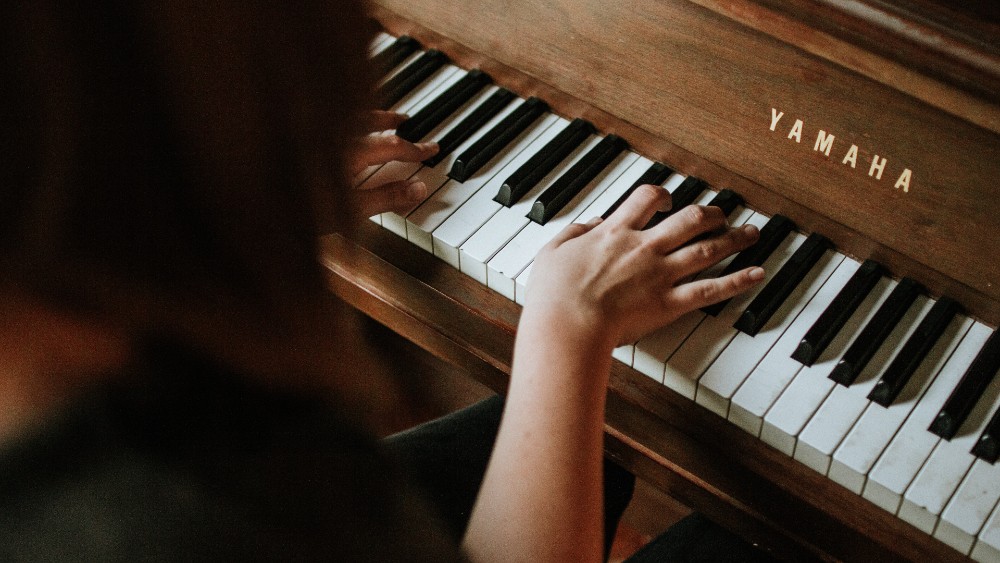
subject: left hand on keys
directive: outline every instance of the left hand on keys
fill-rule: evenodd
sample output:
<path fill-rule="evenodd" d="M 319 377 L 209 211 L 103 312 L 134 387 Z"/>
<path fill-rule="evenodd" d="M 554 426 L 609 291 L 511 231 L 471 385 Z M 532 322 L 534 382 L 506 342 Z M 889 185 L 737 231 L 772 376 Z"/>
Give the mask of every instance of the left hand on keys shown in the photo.
<path fill-rule="evenodd" d="M 408 118 L 404 114 L 386 111 L 373 111 L 370 115 L 369 123 L 371 130 L 376 132 L 360 139 L 354 149 L 349 152 L 347 166 L 351 178 L 355 177 L 369 166 L 397 161 L 406 162 L 420 162 L 435 155 L 440 150 L 436 142 L 412 143 L 394 134 L 383 134 L 383 132 L 393 130 Z M 359 215 L 366 217 L 389 211 L 403 211 L 426 198 L 427 188 L 423 182 L 402 180 L 362 189 L 356 190 L 355 197 Z"/>

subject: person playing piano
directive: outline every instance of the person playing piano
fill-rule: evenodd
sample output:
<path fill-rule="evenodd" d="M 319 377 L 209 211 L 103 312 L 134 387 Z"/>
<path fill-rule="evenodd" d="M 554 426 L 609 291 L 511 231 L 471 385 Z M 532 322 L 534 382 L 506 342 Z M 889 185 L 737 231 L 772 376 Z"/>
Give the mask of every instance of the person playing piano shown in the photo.
<path fill-rule="evenodd" d="M 387 381 L 353 329 L 353 313 L 328 292 L 317 256 L 317 235 L 334 229 L 347 233 L 360 217 L 406 205 L 424 194 L 422 185 L 391 184 L 363 194 L 349 190 L 348 176 L 360 166 L 397 159 L 421 161 L 437 149 L 381 137 L 358 141 L 366 130 L 393 128 L 400 116 L 365 112 L 369 90 L 363 58 L 367 27 L 358 2 L 316 3 L 292 8 L 254 3 L 104 2 L 97 8 L 43 1 L 5 5 L 3 137 L 5 179 L 0 197 L 0 560 L 408 560 L 599 560 L 605 552 L 602 417 L 612 348 L 672 321 L 685 312 L 742 292 L 762 280 L 760 269 L 747 269 L 720 279 L 691 281 L 692 275 L 755 242 L 754 228 L 730 228 L 716 207 L 691 207 L 647 231 L 640 230 L 651 215 L 671 202 L 662 187 L 641 187 L 610 219 L 569 226 L 539 254 L 518 331 L 511 382 L 489 463 L 462 536 L 456 536 L 408 482 L 401 452 L 423 449 L 411 435 L 387 446 L 377 441 L 362 415 Z"/>

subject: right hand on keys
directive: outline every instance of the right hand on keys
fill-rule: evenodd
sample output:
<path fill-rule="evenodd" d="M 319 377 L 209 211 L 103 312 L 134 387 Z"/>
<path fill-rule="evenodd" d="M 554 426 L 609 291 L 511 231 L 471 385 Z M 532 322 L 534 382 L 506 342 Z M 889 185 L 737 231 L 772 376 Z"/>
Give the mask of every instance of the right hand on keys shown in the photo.
<path fill-rule="evenodd" d="M 752 224 L 731 229 L 723 212 L 717 207 L 692 205 L 672 215 L 651 229 L 642 230 L 655 212 L 669 207 L 669 193 L 660 186 L 642 186 L 607 220 L 596 219 L 586 224 L 573 224 L 566 228 L 539 253 L 528 286 L 525 314 L 548 315 L 560 320 L 557 326 L 603 332 L 610 346 L 631 342 L 692 310 L 732 297 L 753 287 L 765 277 L 760 267 L 748 268 L 720 278 L 691 281 L 691 277 L 725 258 L 750 246 L 758 239 L 759 232 Z"/>

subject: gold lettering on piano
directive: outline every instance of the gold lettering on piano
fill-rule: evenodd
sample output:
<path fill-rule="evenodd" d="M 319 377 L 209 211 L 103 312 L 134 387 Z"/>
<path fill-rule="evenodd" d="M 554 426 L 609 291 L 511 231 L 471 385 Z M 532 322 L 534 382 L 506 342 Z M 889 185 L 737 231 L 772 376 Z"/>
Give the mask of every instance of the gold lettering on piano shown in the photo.
<path fill-rule="evenodd" d="M 903 173 L 901 174 L 894 187 L 898 189 L 899 188 L 903 188 L 904 193 L 909 191 L 909 185 L 912 173 L 910 169 L 904 169 Z"/>
<path fill-rule="evenodd" d="M 798 119 L 797 119 L 793 126 L 788 134 L 789 139 L 794 139 L 797 143 L 801 142 L 801 138 L 803 126 L 803 121 Z"/>
<path fill-rule="evenodd" d="M 785 114 L 782 112 L 777 112 L 776 108 L 772 108 L 772 116 L 770 129 L 772 132 L 775 131 L 777 123 Z"/>
<path fill-rule="evenodd" d="M 822 151 L 827 156 L 829 156 L 836 136 L 828 135 L 822 128 L 818 133 L 816 141 L 814 145 L 814 151 Z"/>
<path fill-rule="evenodd" d="M 850 164 L 851 168 L 856 168 L 857 159 L 858 153 L 858 149 L 857 145 L 852 144 L 850 148 L 842 161 L 843 164 Z"/>
<path fill-rule="evenodd" d="M 823 129 L 819 129 L 813 146 L 813 151 L 822 153 L 829 158 L 834 148 L 836 136 Z M 873 153 L 867 175 L 880 182 L 890 159 Z M 857 164 L 859 153 L 859 146 L 852 143 L 841 160 L 841 164 L 848 165 L 853 169 L 857 169 Z M 787 139 L 800 143 L 803 135 L 804 123 L 803 119 L 796 119 L 787 132 Z M 894 184 L 894 189 L 901 189 L 908 194 L 912 176 L 912 170 L 905 167 Z M 777 133 L 779 123 L 786 114 L 772 107 L 769 130 Z"/>
<path fill-rule="evenodd" d="M 872 159 L 871 166 L 868 173 L 869 177 L 874 175 L 876 179 L 881 180 L 882 174 L 888 159 L 882 158 L 880 161 L 879 155 L 875 154 Z"/>

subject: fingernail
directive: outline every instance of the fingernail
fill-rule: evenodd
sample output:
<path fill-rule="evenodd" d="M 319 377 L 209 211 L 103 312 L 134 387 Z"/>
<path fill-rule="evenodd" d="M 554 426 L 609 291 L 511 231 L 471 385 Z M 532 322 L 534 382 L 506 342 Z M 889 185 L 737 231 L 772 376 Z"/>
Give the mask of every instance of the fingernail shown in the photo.
<path fill-rule="evenodd" d="M 425 183 L 421 181 L 416 181 L 406 186 L 406 196 L 412 200 L 423 199 L 426 195 L 427 189 Z"/>
<path fill-rule="evenodd" d="M 421 143 L 416 144 L 421 150 L 426 151 L 434 150 L 436 152 L 439 148 L 438 143 L 434 142 L 425 142 Z"/>
<path fill-rule="evenodd" d="M 669 211 L 672 207 L 672 199 L 668 191 L 664 187 L 653 184 L 645 184 L 641 187 L 649 192 L 653 197 L 659 198 L 666 194 L 666 196 L 659 206 L 658 211 L 665 212 Z"/>
<path fill-rule="evenodd" d="M 765 273 L 764 269 L 759 267 L 755 267 L 749 271 L 749 276 L 751 280 L 755 281 L 759 281 L 765 278 Z"/>
<path fill-rule="evenodd" d="M 750 236 L 755 237 L 759 236 L 759 231 L 757 227 L 752 224 L 748 224 L 743 227 L 745 233 Z"/>

